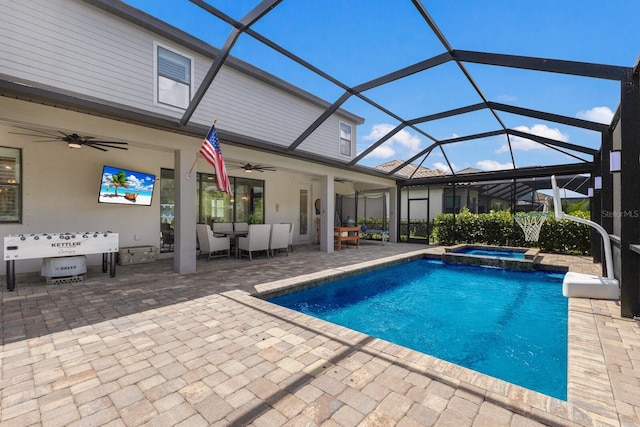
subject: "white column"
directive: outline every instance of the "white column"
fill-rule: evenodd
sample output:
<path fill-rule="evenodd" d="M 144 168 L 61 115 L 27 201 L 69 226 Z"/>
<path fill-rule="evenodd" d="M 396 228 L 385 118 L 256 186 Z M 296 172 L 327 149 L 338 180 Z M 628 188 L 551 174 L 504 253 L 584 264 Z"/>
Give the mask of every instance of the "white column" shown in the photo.
<path fill-rule="evenodd" d="M 389 235 L 389 241 L 396 243 L 398 242 L 398 229 L 399 219 L 397 214 L 398 200 L 399 195 L 397 186 L 389 187 L 389 223 L 388 227 Z"/>
<path fill-rule="evenodd" d="M 321 178 L 321 197 L 320 246 L 321 251 L 330 253 L 334 251 L 333 238 L 333 232 L 335 213 L 335 198 L 334 179 L 333 175 L 326 175 Z"/>
<path fill-rule="evenodd" d="M 175 173 L 174 179 L 175 185 L 175 213 L 174 226 L 175 234 L 174 257 L 174 271 L 181 274 L 194 273 L 196 269 L 196 190 L 197 174 L 195 169 L 188 175 L 192 165 L 196 154 L 193 149 L 183 149 L 174 151 Z"/>

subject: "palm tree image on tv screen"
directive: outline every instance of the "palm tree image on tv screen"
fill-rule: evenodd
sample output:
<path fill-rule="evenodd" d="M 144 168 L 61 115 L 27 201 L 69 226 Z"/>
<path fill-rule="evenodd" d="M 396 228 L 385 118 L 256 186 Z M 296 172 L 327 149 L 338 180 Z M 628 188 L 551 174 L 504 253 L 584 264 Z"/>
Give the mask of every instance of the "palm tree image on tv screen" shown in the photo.
<path fill-rule="evenodd" d="M 146 206 L 151 205 L 156 175 L 108 166 L 104 165 L 102 173 L 102 177 L 99 198 L 99 203 L 117 204 L 124 204 Z"/>

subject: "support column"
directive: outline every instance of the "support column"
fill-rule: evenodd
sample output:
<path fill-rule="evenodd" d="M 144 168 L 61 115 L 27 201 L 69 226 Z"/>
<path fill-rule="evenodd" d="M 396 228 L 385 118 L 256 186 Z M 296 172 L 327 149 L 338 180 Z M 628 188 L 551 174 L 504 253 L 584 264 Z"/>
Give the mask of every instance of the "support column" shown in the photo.
<path fill-rule="evenodd" d="M 389 222 L 387 230 L 389 231 L 389 241 L 395 243 L 399 241 L 398 231 L 399 229 L 399 214 L 398 216 L 399 210 L 398 208 L 399 204 L 399 190 L 398 186 L 389 188 L 389 198 L 388 202 L 389 208 Z"/>
<path fill-rule="evenodd" d="M 601 163 L 600 171 L 602 175 L 602 190 L 599 197 L 600 198 L 601 208 L 600 214 L 601 220 L 600 224 L 609 234 L 613 234 L 614 230 L 613 221 L 613 213 L 614 209 L 613 202 L 613 177 L 610 172 L 609 153 L 613 148 L 613 136 L 611 132 L 607 132 L 602 134 Z"/>
<path fill-rule="evenodd" d="M 330 253 L 334 251 L 333 238 L 333 232 L 335 213 L 335 200 L 334 175 L 326 175 L 321 178 L 321 199 L 320 248 L 322 252 Z"/>
<path fill-rule="evenodd" d="M 620 278 L 621 286 L 621 315 L 629 318 L 640 315 L 640 260 L 639 255 L 631 250 L 630 245 L 635 244 L 640 244 L 640 220 L 638 200 L 640 200 L 640 167 L 639 163 L 640 149 L 640 94 L 638 67 L 621 83 L 621 114 L 620 118 L 622 162 L 620 177 L 620 216 L 621 260 Z"/>
<path fill-rule="evenodd" d="M 174 151 L 175 175 L 175 213 L 174 226 L 175 234 L 174 257 L 174 271 L 181 274 L 195 273 L 196 269 L 196 192 L 197 174 L 194 170 L 189 177 L 189 172 L 193 163 L 195 152 L 193 149 L 183 149 Z"/>
<path fill-rule="evenodd" d="M 613 148 L 613 135 L 611 130 L 602 134 L 601 154 L 600 163 L 600 170 L 602 177 L 602 189 L 598 197 L 600 201 L 600 210 L 599 215 L 601 220 L 600 225 L 606 230 L 609 235 L 614 234 L 614 224 L 613 211 L 614 213 L 613 198 L 614 189 L 613 177 L 610 172 L 609 153 Z M 602 275 L 605 276 L 606 270 L 604 264 L 602 267 Z"/>
<path fill-rule="evenodd" d="M 592 172 L 592 176 L 590 182 L 593 189 L 593 196 L 590 200 L 590 219 L 598 224 L 602 224 L 601 190 L 595 190 L 595 176 L 601 176 L 601 165 L 602 151 L 599 151 L 594 157 L 594 168 Z M 602 239 L 598 231 L 594 228 L 590 227 L 591 231 L 590 235 L 591 243 L 591 252 L 594 263 L 602 263 Z"/>

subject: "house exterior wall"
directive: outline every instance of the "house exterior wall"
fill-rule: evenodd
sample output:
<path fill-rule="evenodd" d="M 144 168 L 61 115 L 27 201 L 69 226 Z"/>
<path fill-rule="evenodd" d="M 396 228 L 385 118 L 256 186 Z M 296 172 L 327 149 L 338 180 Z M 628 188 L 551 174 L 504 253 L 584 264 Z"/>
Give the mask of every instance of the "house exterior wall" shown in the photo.
<path fill-rule="evenodd" d="M 154 54 L 156 43 L 193 59 L 194 75 L 193 94 L 203 80 L 213 61 L 214 48 L 208 56 L 189 50 L 175 42 L 79 0 L 31 0 L 27 2 L 8 2 L 3 5 L 3 12 L 0 16 L 0 72 L 3 78 L 31 84 L 82 97 L 97 100 L 126 108 L 180 119 L 185 111 L 154 103 Z M 319 117 L 327 106 L 309 96 L 300 97 L 230 66 L 223 66 L 192 117 L 192 123 L 209 125 L 213 118 L 217 120 L 219 128 L 251 138 L 287 147 L 310 125 Z M 300 150 L 335 159 L 347 161 L 355 156 L 356 124 L 353 116 L 337 113 L 324 123 L 301 144 Z M 339 154 L 339 121 L 352 125 L 352 157 Z M 73 31 L 78 28 L 91 30 Z"/>
<path fill-rule="evenodd" d="M 21 223 L 0 223 L 0 235 L 94 231 L 110 231 L 119 233 L 119 247 L 140 246 L 159 246 L 161 213 L 158 180 L 150 207 L 98 204 L 98 198 L 103 164 L 153 174 L 159 179 L 161 168 L 175 169 L 174 154 L 176 147 L 193 154 L 194 160 L 202 142 L 201 138 L 182 135 L 6 97 L 0 97 L 0 146 L 22 149 L 22 203 L 23 213 Z M 225 144 L 223 139 L 223 153 L 226 160 L 249 158 L 274 166 L 278 171 L 251 174 L 252 178 L 265 180 L 265 223 L 294 223 L 296 227 L 295 244 L 316 242 L 314 200 L 321 197 L 320 177 L 327 174 L 339 174 L 352 181 L 366 182 L 380 188 L 392 186 L 393 181 L 284 157 L 274 153 L 264 153 Z M 35 142 L 39 139 L 15 133 L 28 133 L 14 125 L 38 126 L 44 129 L 73 129 L 80 133 L 129 142 L 128 151 L 114 150 L 103 152 L 86 147 L 71 150 L 63 141 Z M 307 235 L 300 235 L 300 189 L 308 189 L 307 212 Z M 40 271 L 41 259 L 16 261 L 16 273 Z M 212 173 L 214 168 L 198 156 L 193 172 Z M 87 266 L 101 265 L 101 255 L 88 255 Z M 229 176 L 248 177 L 242 169 L 229 167 Z M 353 191 L 353 183 L 339 185 L 340 191 Z M 0 266 L 0 274 L 5 274 L 5 266 L 3 262 Z M 195 223 L 195 205 L 193 211 Z"/>
<path fill-rule="evenodd" d="M 0 225 L 2 235 L 96 231 L 110 231 L 119 233 L 119 243 L 120 247 L 137 246 L 159 246 L 160 233 L 159 194 L 159 184 L 155 189 L 151 206 L 134 206 L 103 204 L 98 203 L 103 165 L 109 165 L 152 174 L 159 178 L 160 167 L 173 167 L 173 155 L 168 152 L 133 147 L 125 154 L 112 150 L 97 156 L 88 148 L 70 150 L 63 142 L 33 142 L 28 138 L 7 133 L 14 130 L 0 125 L 0 146 L 22 148 L 22 223 Z M 16 272 L 39 271 L 41 259 L 16 261 Z M 101 255 L 88 255 L 87 265 L 100 265 Z M 4 275 L 4 264 L 0 269 Z"/>

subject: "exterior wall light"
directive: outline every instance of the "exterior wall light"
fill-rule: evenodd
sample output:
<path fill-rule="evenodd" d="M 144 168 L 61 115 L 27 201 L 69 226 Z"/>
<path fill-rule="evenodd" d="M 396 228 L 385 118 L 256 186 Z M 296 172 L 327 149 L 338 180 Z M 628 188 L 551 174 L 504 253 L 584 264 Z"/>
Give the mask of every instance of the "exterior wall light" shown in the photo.
<path fill-rule="evenodd" d="M 621 151 L 619 150 L 614 150 L 610 151 L 610 172 L 614 173 L 615 172 L 621 172 Z"/>
<path fill-rule="evenodd" d="M 594 179 L 594 190 L 601 190 L 602 188 L 602 177 L 600 176 L 595 176 Z"/>
<path fill-rule="evenodd" d="M 594 195 L 594 189 L 590 187 L 588 189 L 588 197 L 592 198 Z"/>

